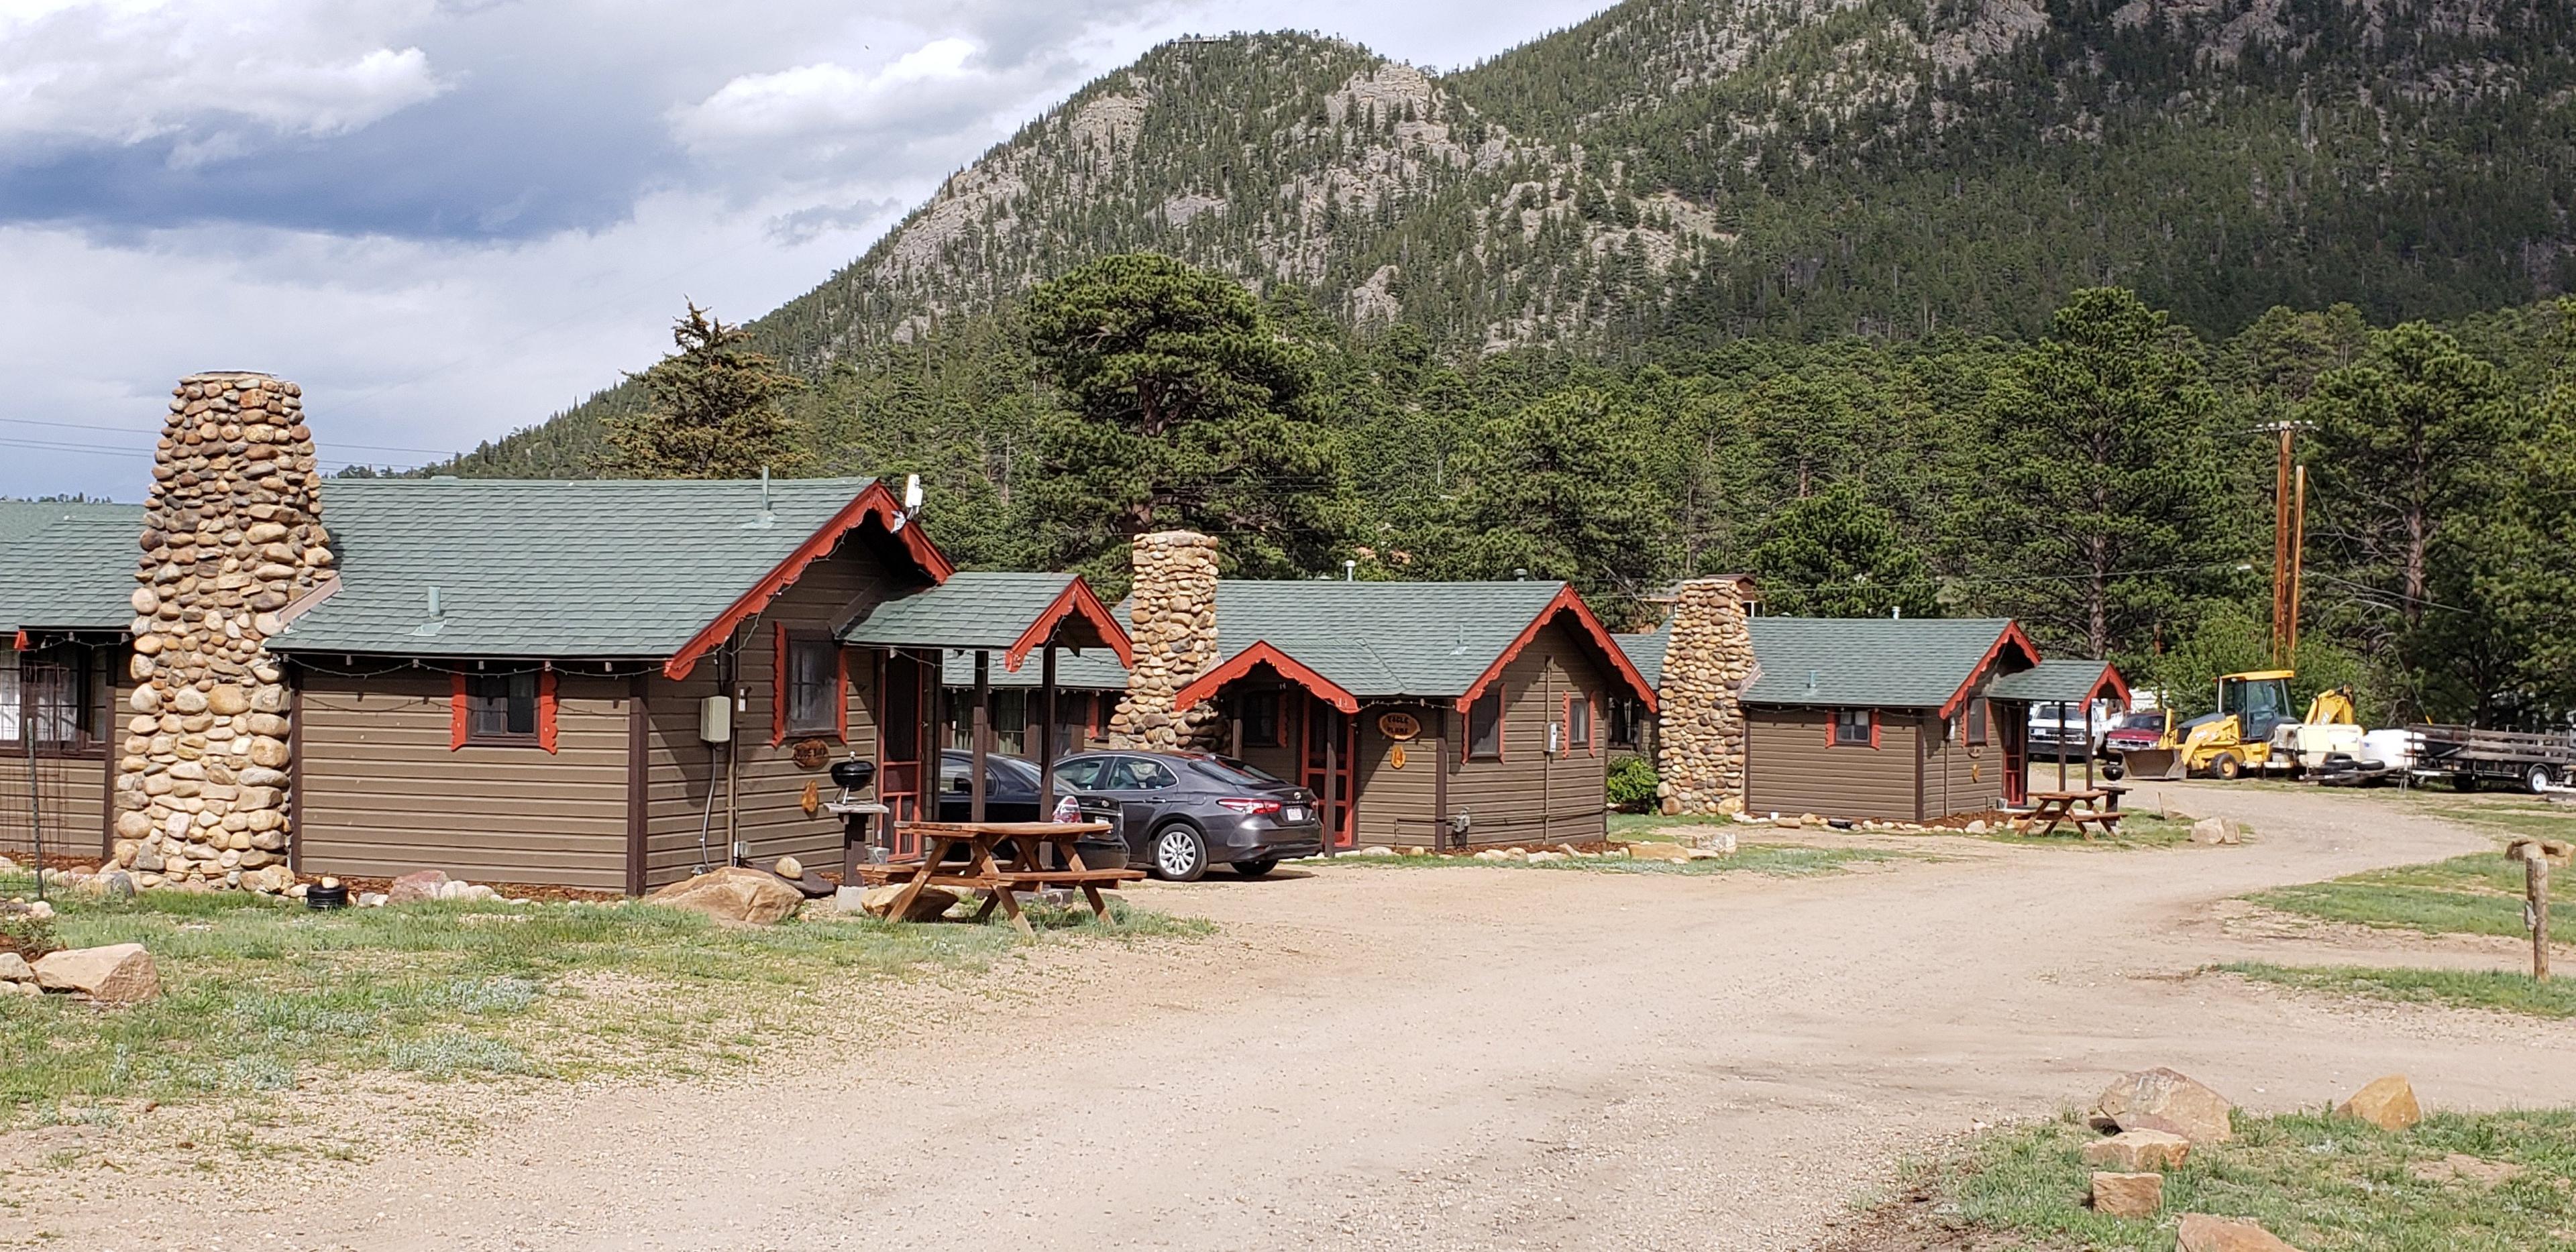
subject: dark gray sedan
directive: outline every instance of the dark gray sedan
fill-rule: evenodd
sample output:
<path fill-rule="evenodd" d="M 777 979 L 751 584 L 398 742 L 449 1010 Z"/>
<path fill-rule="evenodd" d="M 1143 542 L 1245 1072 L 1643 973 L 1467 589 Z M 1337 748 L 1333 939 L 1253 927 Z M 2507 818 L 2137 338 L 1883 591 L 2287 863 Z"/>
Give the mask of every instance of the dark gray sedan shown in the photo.
<path fill-rule="evenodd" d="M 1082 793 L 1117 800 L 1132 863 L 1141 863 L 1158 879 L 1196 881 L 1212 863 L 1223 863 L 1245 878 L 1266 874 L 1283 859 L 1312 855 L 1321 850 L 1321 821 L 1314 794 L 1240 761 L 1208 754 L 1107 751 L 1072 755 L 1058 765 L 1058 780 Z"/>

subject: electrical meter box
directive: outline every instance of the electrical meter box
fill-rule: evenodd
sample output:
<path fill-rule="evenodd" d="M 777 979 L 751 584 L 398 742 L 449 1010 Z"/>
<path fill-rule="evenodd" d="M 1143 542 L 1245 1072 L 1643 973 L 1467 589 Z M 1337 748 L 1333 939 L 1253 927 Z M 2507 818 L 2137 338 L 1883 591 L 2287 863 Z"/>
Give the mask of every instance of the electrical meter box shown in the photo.
<path fill-rule="evenodd" d="M 728 697 L 720 694 L 706 697 L 701 701 L 699 733 L 702 742 L 713 744 L 729 743 L 732 738 L 733 701 Z"/>

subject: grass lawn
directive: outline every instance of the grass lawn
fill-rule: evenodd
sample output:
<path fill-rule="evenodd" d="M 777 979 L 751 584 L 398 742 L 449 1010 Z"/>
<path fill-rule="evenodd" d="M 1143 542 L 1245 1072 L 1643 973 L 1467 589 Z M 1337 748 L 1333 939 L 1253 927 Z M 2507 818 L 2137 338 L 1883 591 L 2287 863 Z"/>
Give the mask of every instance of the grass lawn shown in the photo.
<path fill-rule="evenodd" d="M 2562 978 L 2544 984 L 2526 974 L 2500 970 L 2469 971 L 2397 968 L 2329 967 L 2286 967 L 2253 961 L 2214 966 L 2217 970 L 2296 989 L 2388 1001 L 2486 1009 L 2549 1018 L 2576 1018 L 2576 983 Z"/>
<path fill-rule="evenodd" d="M 2528 936 L 2523 917 L 2525 869 L 2497 852 L 2472 854 L 2432 863 L 2375 870 L 2323 882 L 2267 890 L 2245 897 L 2265 907 L 2326 921 L 2435 934 L 2470 934 L 2520 938 Z M 2552 900 L 2552 932 L 2576 935 L 2576 904 L 2561 896 Z"/>
<path fill-rule="evenodd" d="M 51 1119 L 88 1100 L 178 1101 L 283 1090 L 329 1074 L 387 1070 L 429 1079 L 501 1075 L 574 1078 L 651 1064 L 657 1073 L 699 1073 L 755 1060 L 765 1040 L 814 1024 L 829 987 L 985 966 L 1026 943 L 1009 925 L 897 925 L 869 919 L 794 921 L 771 928 L 721 928 L 691 913 L 630 904 L 420 905 L 319 913 L 246 893 L 149 892 L 126 904 L 57 896 L 59 938 L 70 947 L 141 941 L 154 955 L 164 994 L 142 1005 L 106 1011 L 62 996 L 0 998 L 0 1126 Z M 1134 909 L 1104 929 L 1084 909 L 1030 908 L 1045 933 L 1117 939 L 1205 934 L 1207 925 Z M 26 894 L 30 882 L 0 880 L 0 897 Z"/>
<path fill-rule="evenodd" d="M 1750 873 L 1781 877 L 1799 877 L 1839 872 L 1855 864 L 1905 859 L 1906 854 L 1875 849 L 1822 847 L 1790 844 L 1742 843 L 1732 856 L 1686 861 L 1670 861 L 1619 856 L 1577 856 L 1558 861 L 1538 862 L 1477 859 L 1471 856 L 1337 857 L 1334 863 L 1407 867 L 1499 867 L 1536 870 L 1692 876 Z M 1632 835 L 1623 837 L 1636 841 L 1644 836 Z"/>
<path fill-rule="evenodd" d="M 2576 809 L 2526 794 L 2461 793 L 2442 789 L 2409 789 L 2404 802 L 2424 815 L 2475 826 L 2490 834 L 2507 837 L 2532 836 L 2560 839 L 2576 839 Z"/>
<path fill-rule="evenodd" d="M 2153 1221 L 2103 1216 L 2085 1207 L 2090 1169 L 2078 1157 L 2081 1146 L 2099 1136 L 2075 1117 L 1985 1132 L 1949 1160 L 1925 1167 L 1924 1184 L 1936 1210 L 1973 1233 L 2020 1240 L 2027 1246 L 2169 1252 L 2181 1213 L 2196 1212 L 2253 1220 L 2305 1252 L 2512 1252 L 2576 1245 L 2576 1110 L 2535 1110 L 2485 1114 L 2436 1113 L 2408 1131 L 2393 1133 L 2315 1113 L 2235 1117 L 2236 1141 L 2194 1150 L 2188 1162 L 2165 1177 L 2165 1211 Z M 2517 1168 L 2516 1176 L 2493 1183 L 2459 1173 L 2463 1162 L 2474 1170 L 2501 1164 Z"/>
<path fill-rule="evenodd" d="M 1997 842 L 2027 846 L 2115 849 L 2164 848 L 2188 844 L 2192 825 L 2190 821 L 2175 821 L 2147 813 L 2133 813 L 2121 820 L 2116 835 L 2096 835 L 2089 843 L 2069 824 L 2061 824 L 2057 832 L 2046 835 L 2016 833 L 2006 826 L 1975 837 Z M 1964 834 L 1959 830 L 1933 833 Z"/>

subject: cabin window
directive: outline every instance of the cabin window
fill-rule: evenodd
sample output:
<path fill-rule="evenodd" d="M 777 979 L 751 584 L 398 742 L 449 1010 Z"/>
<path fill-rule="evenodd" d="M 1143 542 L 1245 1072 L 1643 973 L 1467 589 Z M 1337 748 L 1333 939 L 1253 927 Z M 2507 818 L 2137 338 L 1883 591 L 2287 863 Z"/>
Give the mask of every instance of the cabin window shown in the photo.
<path fill-rule="evenodd" d="M 1503 753 L 1504 700 L 1500 684 L 1489 688 L 1472 703 L 1468 716 L 1468 755 L 1472 758 L 1499 759 Z"/>
<path fill-rule="evenodd" d="M 836 733 L 839 726 L 842 697 L 837 643 L 827 636 L 804 637 L 790 636 L 785 645 L 786 683 L 786 731 L 790 734 L 806 735 Z"/>
<path fill-rule="evenodd" d="M 0 740 L 21 744 L 30 725 L 39 748 L 53 749 L 94 747 L 103 735 L 106 698 L 102 672 L 86 648 L 72 647 L 26 653 L 0 650 Z"/>
<path fill-rule="evenodd" d="M 1592 709 L 1588 699 L 1579 695 L 1567 697 L 1565 712 L 1566 740 L 1569 751 L 1579 750 L 1590 751 L 1594 746 Z"/>
<path fill-rule="evenodd" d="M 1286 746 L 1281 715 L 1281 692 L 1275 688 L 1242 691 L 1237 698 L 1242 746 L 1275 748 Z"/>
<path fill-rule="evenodd" d="M 1986 697 L 1978 697 L 1970 701 L 1966 718 L 1965 743 L 1971 746 L 1982 746 L 1988 742 L 1988 710 Z"/>
<path fill-rule="evenodd" d="M 1835 746 L 1877 747 L 1877 727 L 1874 709 L 1838 709 L 1833 712 L 1830 744 Z"/>
<path fill-rule="evenodd" d="M 1641 731 L 1644 718 L 1642 704 L 1636 700 L 1622 698 L 1612 700 L 1609 707 L 1606 730 L 1609 746 L 1621 748 L 1636 748 L 1641 746 Z"/>
<path fill-rule="evenodd" d="M 506 674 L 473 674 L 465 676 L 468 720 L 467 742 L 478 744 L 532 742 L 537 737 L 539 720 L 538 675 L 533 672 Z"/>
<path fill-rule="evenodd" d="M 1092 729 L 1094 722 L 1092 711 L 1093 693 L 1086 691 L 1059 691 L 1057 695 L 1056 714 L 1057 721 L 1056 742 L 1058 750 L 1086 743 L 1093 736 Z"/>

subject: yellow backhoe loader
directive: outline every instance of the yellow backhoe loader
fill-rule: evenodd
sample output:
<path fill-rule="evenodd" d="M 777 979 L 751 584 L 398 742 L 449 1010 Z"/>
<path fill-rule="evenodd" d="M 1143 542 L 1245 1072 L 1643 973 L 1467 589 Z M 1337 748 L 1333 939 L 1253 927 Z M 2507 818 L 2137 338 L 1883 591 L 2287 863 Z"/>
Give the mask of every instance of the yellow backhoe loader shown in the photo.
<path fill-rule="evenodd" d="M 2178 723 L 2169 711 L 2164 732 L 2156 747 L 2123 753 L 2124 773 L 2138 779 L 2209 776 L 2233 780 L 2248 770 L 2285 769 L 2321 764 L 2329 752 L 2350 753 L 2359 746 L 2361 733 L 2348 689 L 2324 690 L 2312 701 L 2303 719 L 2290 719 L 2290 685 L 2294 670 L 2264 670 L 2225 675 L 2218 680 L 2218 711 Z"/>

